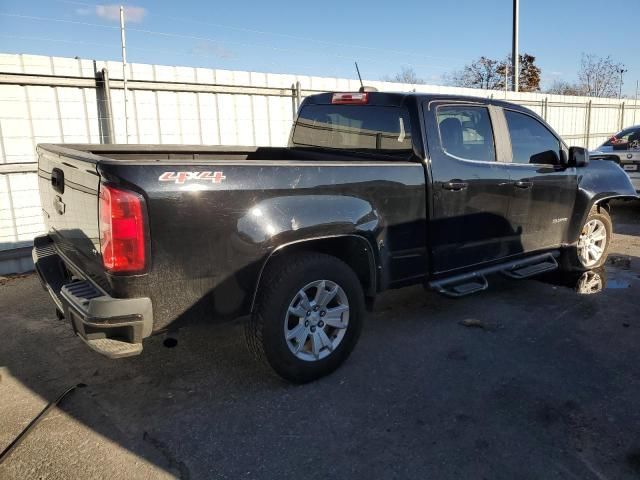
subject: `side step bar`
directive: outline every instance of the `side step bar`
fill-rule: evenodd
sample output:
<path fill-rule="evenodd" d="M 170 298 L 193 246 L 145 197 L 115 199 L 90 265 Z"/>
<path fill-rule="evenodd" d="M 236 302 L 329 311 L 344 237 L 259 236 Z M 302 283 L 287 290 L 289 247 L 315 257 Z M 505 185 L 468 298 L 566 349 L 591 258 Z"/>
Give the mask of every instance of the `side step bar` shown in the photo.
<path fill-rule="evenodd" d="M 488 289 L 488 282 L 484 274 L 477 272 L 468 274 L 452 277 L 439 281 L 434 281 L 430 283 L 431 288 L 446 296 L 457 298 L 484 290 Z"/>
<path fill-rule="evenodd" d="M 553 251 L 518 260 L 483 268 L 473 272 L 461 274 L 430 282 L 429 286 L 438 292 L 447 296 L 456 298 L 471 294 L 488 288 L 488 282 L 485 276 L 492 273 L 500 272 L 511 278 L 517 279 L 521 279 L 559 268 L 556 258 L 560 255 L 560 251 Z"/>
<path fill-rule="evenodd" d="M 559 265 L 556 259 L 553 255 L 549 255 L 548 258 L 537 263 L 532 263 L 520 264 L 504 270 L 501 273 L 508 277 L 515 279 L 523 279 L 545 272 L 555 270 L 557 269 Z"/>

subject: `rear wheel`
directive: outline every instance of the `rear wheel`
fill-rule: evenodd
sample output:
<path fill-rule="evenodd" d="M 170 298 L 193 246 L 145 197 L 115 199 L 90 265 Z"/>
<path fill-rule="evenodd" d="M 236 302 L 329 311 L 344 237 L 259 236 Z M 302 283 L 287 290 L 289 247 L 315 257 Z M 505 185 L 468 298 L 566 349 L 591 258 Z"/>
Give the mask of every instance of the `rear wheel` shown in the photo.
<path fill-rule="evenodd" d="M 568 257 L 569 267 L 577 268 L 583 270 L 595 269 L 601 266 L 606 262 L 612 235 L 612 224 L 611 219 L 607 211 L 598 207 L 594 207 L 590 212 L 581 230 L 575 249 L 571 249 L 568 253 Z"/>
<path fill-rule="evenodd" d="M 361 330 L 364 311 L 364 296 L 359 280 L 351 268 L 340 260 L 329 255 L 312 253 L 286 257 L 286 261 L 277 261 L 265 271 L 255 310 L 247 326 L 246 335 L 248 346 L 260 360 L 265 362 L 284 379 L 297 383 L 305 383 L 329 374 L 344 362 L 354 348 Z"/>

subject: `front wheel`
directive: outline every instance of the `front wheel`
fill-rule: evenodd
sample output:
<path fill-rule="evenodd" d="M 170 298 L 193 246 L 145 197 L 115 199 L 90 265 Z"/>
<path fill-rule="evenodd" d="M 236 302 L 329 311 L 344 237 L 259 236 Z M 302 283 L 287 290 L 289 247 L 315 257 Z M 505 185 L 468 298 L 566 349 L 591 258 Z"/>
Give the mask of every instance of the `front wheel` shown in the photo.
<path fill-rule="evenodd" d="M 612 235 L 612 224 L 611 219 L 607 211 L 598 207 L 594 207 L 590 212 L 582 228 L 575 248 L 568 252 L 569 256 L 569 267 L 576 267 L 582 270 L 588 270 L 600 267 L 606 263 Z"/>
<path fill-rule="evenodd" d="M 260 291 L 255 310 L 247 326 L 246 335 L 248 346 L 258 358 L 264 361 L 283 378 L 295 383 L 305 383 L 329 374 L 344 362 L 354 348 L 361 330 L 364 311 L 364 295 L 358 278 L 351 268 L 339 259 L 326 254 L 310 253 L 287 257 L 285 261 L 277 261 L 266 270 L 261 283 L 264 287 Z"/>

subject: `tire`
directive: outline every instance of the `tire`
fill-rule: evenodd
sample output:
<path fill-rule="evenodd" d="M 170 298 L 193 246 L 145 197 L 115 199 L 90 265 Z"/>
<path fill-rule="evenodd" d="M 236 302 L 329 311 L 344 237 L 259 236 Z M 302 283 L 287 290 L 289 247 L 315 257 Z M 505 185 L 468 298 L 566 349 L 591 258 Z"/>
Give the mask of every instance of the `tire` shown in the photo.
<path fill-rule="evenodd" d="M 333 372 L 348 358 L 358 340 L 361 331 L 365 309 L 362 287 L 354 271 L 344 262 L 329 255 L 318 253 L 307 253 L 287 256 L 272 263 L 264 273 L 254 312 L 246 326 L 247 345 L 257 359 L 267 364 L 282 378 L 293 383 L 307 383 Z"/>
<path fill-rule="evenodd" d="M 594 206 L 587 217 L 583 226 L 579 237 L 575 246 L 570 247 L 565 253 L 563 261 L 563 269 L 573 271 L 582 271 L 595 269 L 603 266 L 606 262 L 608 256 L 612 235 L 612 222 L 608 213 L 605 209 Z M 598 249 L 589 249 L 589 242 Z"/>

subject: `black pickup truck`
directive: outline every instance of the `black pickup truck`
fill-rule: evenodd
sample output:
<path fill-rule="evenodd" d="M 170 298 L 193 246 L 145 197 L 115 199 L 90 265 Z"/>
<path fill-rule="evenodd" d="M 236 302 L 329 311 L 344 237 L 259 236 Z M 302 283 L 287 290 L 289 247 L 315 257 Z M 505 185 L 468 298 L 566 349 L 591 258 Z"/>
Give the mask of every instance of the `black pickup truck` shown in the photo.
<path fill-rule="evenodd" d="M 303 383 L 333 371 L 349 356 L 360 334 L 366 309 L 371 307 L 377 292 L 419 283 L 456 298 L 488 287 L 485 275 L 499 271 L 517 280 L 555 268 L 593 268 L 604 263 L 612 231 L 606 203 L 612 198 L 637 197 L 626 174 L 611 161 L 590 161 L 586 149 L 570 147 L 540 118 L 526 108 L 495 100 L 455 96 L 366 92 L 329 93 L 310 96 L 302 104 L 287 148 L 144 145 L 38 145 L 39 187 L 48 234 L 35 239 L 33 254 L 37 271 L 56 304 L 59 316 L 68 319 L 77 335 L 96 351 L 113 358 L 140 354 L 144 337 L 171 330 L 192 317 L 209 322 L 247 316 L 247 345 L 285 379 Z"/>

